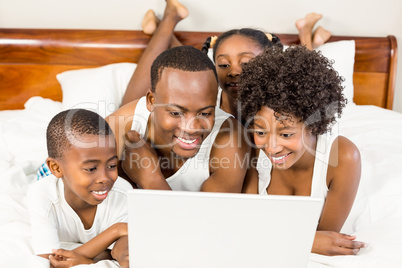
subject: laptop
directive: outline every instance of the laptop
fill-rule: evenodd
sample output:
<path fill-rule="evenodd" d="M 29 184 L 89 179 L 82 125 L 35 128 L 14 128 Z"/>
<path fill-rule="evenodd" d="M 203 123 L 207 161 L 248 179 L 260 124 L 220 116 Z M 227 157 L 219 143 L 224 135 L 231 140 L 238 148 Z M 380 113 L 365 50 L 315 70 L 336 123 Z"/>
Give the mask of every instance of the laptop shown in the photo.
<path fill-rule="evenodd" d="M 135 189 L 128 192 L 128 218 L 130 268 L 234 268 L 285 267 L 289 268 L 306 267 L 308 262 L 316 229 L 324 200 L 318 198 L 295 196 L 266 196 L 246 194 L 239 194 L 169 191 Z"/>

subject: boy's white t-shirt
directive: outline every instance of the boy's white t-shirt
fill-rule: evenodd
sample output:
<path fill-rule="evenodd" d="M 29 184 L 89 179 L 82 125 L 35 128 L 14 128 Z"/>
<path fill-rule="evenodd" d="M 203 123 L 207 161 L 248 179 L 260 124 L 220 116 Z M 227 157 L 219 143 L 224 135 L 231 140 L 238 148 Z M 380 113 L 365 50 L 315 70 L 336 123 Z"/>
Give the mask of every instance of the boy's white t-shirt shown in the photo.
<path fill-rule="evenodd" d="M 84 244 L 115 223 L 120 222 L 127 222 L 127 190 L 133 188 L 130 184 L 122 178 L 118 178 L 104 201 L 98 205 L 93 225 L 86 231 L 79 217 L 66 201 L 64 197 L 64 185 L 62 180 L 51 175 L 31 184 L 28 190 L 26 199 L 31 221 L 32 245 L 35 255 L 51 253 L 53 249 L 60 249 L 63 243 L 69 244 L 73 243 Z"/>

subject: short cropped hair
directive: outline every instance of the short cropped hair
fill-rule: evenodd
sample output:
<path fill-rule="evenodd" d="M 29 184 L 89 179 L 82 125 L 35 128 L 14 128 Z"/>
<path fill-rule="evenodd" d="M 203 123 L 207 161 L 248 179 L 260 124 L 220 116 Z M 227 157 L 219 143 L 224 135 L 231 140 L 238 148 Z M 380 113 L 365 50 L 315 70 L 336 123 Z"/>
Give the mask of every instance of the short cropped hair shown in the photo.
<path fill-rule="evenodd" d="M 287 116 L 292 115 L 298 118 L 309 127 L 313 135 L 319 135 L 328 132 L 341 114 L 347 102 L 343 94 L 343 88 L 341 84 L 344 80 L 332 67 L 333 63 L 319 52 L 309 50 L 302 45 L 290 47 L 284 51 L 273 47 L 267 49 L 244 66 L 240 81 L 240 92 L 238 97 L 241 107 L 243 119 L 252 124 L 254 116 L 265 106 L 275 111 L 276 117 L 282 115 Z"/>
<path fill-rule="evenodd" d="M 83 109 L 69 109 L 61 112 L 55 115 L 48 125 L 46 133 L 48 156 L 57 159 L 61 159 L 65 151 L 71 147 L 71 143 L 69 138 L 87 134 L 92 135 L 104 136 L 113 135 L 113 133 L 108 123 L 101 116 L 94 112 Z"/>
<path fill-rule="evenodd" d="M 216 80 L 218 81 L 216 70 L 214 65 L 212 61 L 203 53 L 199 50 L 191 46 L 180 46 L 178 47 L 170 48 L 162 53 L 156 58 L 151 67 L 151 90 L 155 93 L 155 88 L 161 77 L 162 73 L 165 68 L 171 68 L 183 71 L 193 72 L 204 71 L 212 70 L 215 75 Z"/>

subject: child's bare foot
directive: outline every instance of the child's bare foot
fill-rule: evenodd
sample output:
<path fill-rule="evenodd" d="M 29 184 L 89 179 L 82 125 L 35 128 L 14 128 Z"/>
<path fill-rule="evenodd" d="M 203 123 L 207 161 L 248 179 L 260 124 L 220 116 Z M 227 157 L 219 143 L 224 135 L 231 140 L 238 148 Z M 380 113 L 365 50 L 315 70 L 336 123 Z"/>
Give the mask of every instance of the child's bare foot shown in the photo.
<path fill-rule="evenodd" d="M 312 44 L 314 49 L 320 46 L 326 42 L 331 36 L 331 32 L 323 28 L 324 27 L 318 26 L 314 33 L 313 40 L 313 44 Z"/>
<path fill-rule="evenodd" d="M 177 22 L 185 18 L 189 15 L 188 9 L 177 0 L 166 0 L 166 6 L 164 14 L 164 17 L 170 16 L 174 17 L 177 21 Z"/>
<path fill-rule="evenodd" d="M 152 9 L 151 9 L 146 12 L 146 13 L 141 24 L 142 29 L 145 34 L 152 35 L 158 26 L 159 20 Z"/>
<path fill-rule="evenodd" d="M 307 30 L 313 31 L 312 30 L 317 21 L 321 19 L 322 18 L 322 14 L 318 14 L 313 12 L 308 14 L 303 18 L 297 20 L 295 24 L 296 24 L 296 27 L 299 31 L 300 32 Z"/>

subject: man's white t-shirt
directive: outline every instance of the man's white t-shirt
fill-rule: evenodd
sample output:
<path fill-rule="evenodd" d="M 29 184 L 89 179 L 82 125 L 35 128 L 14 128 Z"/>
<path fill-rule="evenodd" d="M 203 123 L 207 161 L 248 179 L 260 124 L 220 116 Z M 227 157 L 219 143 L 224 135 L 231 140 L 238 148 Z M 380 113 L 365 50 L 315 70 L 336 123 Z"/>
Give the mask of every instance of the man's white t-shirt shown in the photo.
<path fill-rule="evenodd" d="M 28 190 L 26 199 L 31 221 L 32 245 L 35 254 L 44 254 L 51 253 L 53 249 L 63 248 L 63 244 L 69 245 L 77 243 L 82 244 L 87 242 L 115 223 L 122 222 L 127 222 L 127 190 L 132 189 L 132 186 L 122 178 L 118 178 L 104 201 L 98 205 L 93 225 L 90 229 L 85 230 L 84 226 L 79 217 L 66 201 L 64 195 L 64 185 L 62 180 L 51 175 L 31 184 Z"/>

